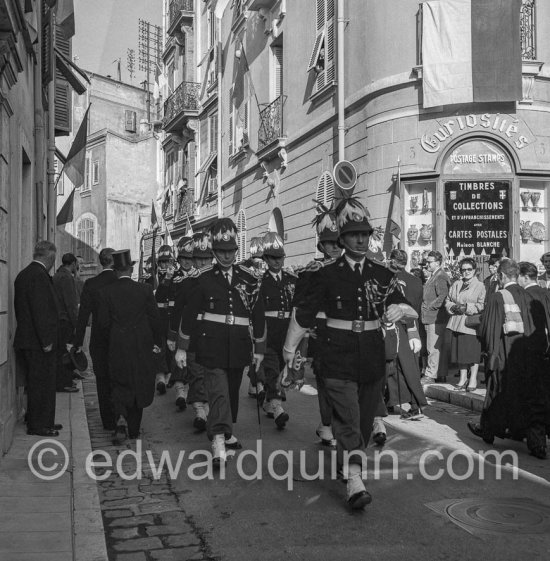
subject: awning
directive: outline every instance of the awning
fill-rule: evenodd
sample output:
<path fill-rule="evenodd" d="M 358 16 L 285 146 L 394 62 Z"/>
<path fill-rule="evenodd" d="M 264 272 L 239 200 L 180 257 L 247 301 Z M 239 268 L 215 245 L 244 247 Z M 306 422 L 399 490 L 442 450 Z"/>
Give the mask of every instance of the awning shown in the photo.
<path fill-rule="evenodd" d="M 69 83 L 74 90 L 79 96 L 86 92 L 86 87 L 74 73 L 73 74 L 72 68 L 74 68 L 84 77 L 89 81 L 83 72 L 70 61 L 59 51 L 55 48 L 56 62 L 56 67 Z"/>
<path fill-rule="evenodd" d="M 217 156 L 217 152 L 215 151 L 211 152 L 196 174 L 194 175 L 198 176 L 200 174 L 205 172 L 210 167 Z"/>

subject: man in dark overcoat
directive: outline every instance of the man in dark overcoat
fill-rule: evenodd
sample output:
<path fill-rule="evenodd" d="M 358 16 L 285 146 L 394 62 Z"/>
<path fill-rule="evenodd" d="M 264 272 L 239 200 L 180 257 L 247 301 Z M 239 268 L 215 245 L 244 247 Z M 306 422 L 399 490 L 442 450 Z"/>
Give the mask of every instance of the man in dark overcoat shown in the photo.
<path fill-rule="evenodd" d="M 333 412 L 332 426 L 338 447 L 338 455 L 347 476 L 347 500 L 351 509 L 361 509 L 372 500 L 361 478 L 365 448 L 370 438 L 375 413 L 385 380 L 385 346 L 380 322 L 393 323 L 405 317 L 415 318 L 416 314 L 399 289 L 397 279 L 387 268 L 366 258 L 369 239 L 373 229 L 368 220 L 367 211 L 357 199 L 346 197 L 339 203 L 336 212 L 340 244 L 346 253 L 333 263 L 324 267 L 312 276 L 307 293 L 298 299 L 286 338 L 283 355 L 287 364 L 291 364 L 298 344 L 308 329 L 314 326 L 319 311 L 324 311 L 327 317 L 326 330 L 319 342 L 321 350 L 321 370 Z"/>
<path fill-rule="evenodd" d="M 100 415 L 104 429 L 115 431 L 115 420 L 112 407 L 108 359 L 108 339 L 107 334 L 99 329 L 98 322 L 99 298 L 100 290 L 116 281 L 117 277 L 113 269 L 112 248 L 104 248 L 99 255 L 99 261 L 103 269 L 98 275 L 85 281 L 82 290 L 76 330 L 73 342 L 77 352 L 81 352 L 87 326 L 91 317 L 91 328 L 89 349 L 96 381 Z"/>
<path fill-rule="evenodd" d="M 233 433 L 233 425 L 237 419 L 240 389 L 244 367 L 249 365 L 252 357 L 256 369 L 261 364 L 265 350 L 266 331 L 263 302 L 259 296 L 260 280 L 244 267 L 235 264 L 237 249 L 237 228 L 230 218 L 219 218 L 211 228 L 212 249 L 217 263 L 199 276 L 197 285 L 183 311 L 175 361 L 182 367 L 186 364 L 186 352 L 189 348 L 193 326 L 199 313 L 204 312 L 196 343 L 196 361 L 205 368 L 204 378 L 210 409 L 207 425 L 207 435 L 212 439 L 213 463 L 218 466 L 226 460 L 226 447 L 237 448 L 241 446 Z"/>
<path fill-rule="evenodd" d="M 108 335 L 109 347 L 109 371 L 113 409 L 116 421 L 115 443 L 122 443 L 127 436 L 136 439 L 139 435 L 143 409 L 151 404 L 154 398 L 155 376 L 154 352 L 158 352 L 163 341 L 161 322 L 152 289 L 148 284 L 135 282 L 131 278 L 134 263 L 130 256 L 130 249 L 112 252 L 113 267 L 118 277 L 117 281 L 103 288 L 100 293 L 100 302 L 98 314 L 98 327 Z"/>
<path fill-rule="evenodd" d="M 55 424 L 56 384 L 56 353 L 58 330 L 58 308 L 52 281 L 49 272 L 55 263 L 56 253 L 56 246 L 48 241 L 40 241 L 35 245 L 32 262 L 16 276 L 14 288 L 14 303 L 17 325 L 14 340 L 14 347 L 26 375 L 27 401 L 26 421 L 28 434 L 43 436 L 58 436 L 61 426 Z"/>

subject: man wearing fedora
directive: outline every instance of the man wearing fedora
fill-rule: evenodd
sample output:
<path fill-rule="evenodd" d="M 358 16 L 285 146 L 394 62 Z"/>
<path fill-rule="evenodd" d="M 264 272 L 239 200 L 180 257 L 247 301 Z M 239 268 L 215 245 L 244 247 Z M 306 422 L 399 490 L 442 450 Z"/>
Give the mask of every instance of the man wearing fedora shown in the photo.
<path fill-rule="evenodd" d="M 338 204 L 336 211 L 338 242 L 344 249 L 344 255 L 315 273 L 308 284 L 308 290 L 297 299 L 285 342 L 283 354 L 286 364 L 292 364 L 298 344 L 308 329 L 314 327 L 318 312 L 325 311 L 327 318 L 326 329 L 319 340 L 321 373 L 325 380 L 325 388 L 332 407 L 332 426 L 338 447 L 338 457 L 347 480 L 347 502 L 352 509 L 361 509 L 372 500 L 362 480 L 362 469 L 365 450 L 371 435 L 374 416 L 385 380 L 385 347 L 381 324 L 399 321 L 404 317 L 416 318 L 417 314 L 408 303 L 399 289 L 396 276 L 385 267 L 366 258 L 369 238 L 373 230 L 365 208 L 357 199 L 346 197 Z"/>
<path fill-rule="evenodd" d="M 105 248 L 99 252 L 99 262 L 103 269 L 98 275 L 85 281 L 81 295 L 79 312 L 73 344 L 77 354 L 81 352 L 87 326 L 91 317 L 91 329 L 89 347 L 90 354 L 96 379 L 100 415 L 104 429 L 109 430 L 115 430 L 115 420 L 111 400 L 111 396 L 108 357 L 108 336 L 98 328 L 99 293 L 101 289 L 111 284 L 118 279 L 113 269 L 113 260 L 112 255 L 115 249 Z"/>
<path fill-rule="evenodd" d="M 207 424 L 207 434 L 212 441 L 213 463 L 218 465 L 226 460 L 226 447 L 239 449 L 241 445 L 233 433 L 233 425 L 237 419 L 240 387 L 244 368 L 249 364 L 252 356 L 256 369 L 261 364 L 265 350 L 265 320 L 263 304 L 260 294 L 260 279 L 255 277 L 246 268 L 235 264 L 237 249 L 237 229 L 230 218 L 220 218 L 211 227 L 212 247 L 216 264 L 201 274 L 188 302 L 183 311 L 177 346 L 176 360 L 180 366 L 185 366 L 194 324 L 199 313 L 204 311 L 196 343 L 196 362 L 204 367 L 204 380 L 210 408 Z"/>
<path fill-rule="evenodd" d="M 161 321 L 152 289 L 148 284 L 135 282 L 131 278 L 135 261 L 131 261 L 130 250 L 120 250 L 112 253 L 113 265 L 118 280 L 100 290 L 100 300 L 98 314 L 98 328 L 108 336 L 109 354 L 109 371 L 113 411 L 116 422 L 114 444 L 120 444 L 128 437 L 136 439 L 139 435 L 143 409 L 153 402 L 155 387 L 155 369 L 154 352 L 159 353 L 162 340 Z"/>
<path fill-rule="evenodd" d="M 285 254 L 283 241 L 277 232 L 267 232 L 262 239 L 263 258 L 267 265 L 267 270 L 263 275 L 261 289 L 261 296 L 264 306 L 267 329 L 266 351 L 259 375 L 260 379 L 264 382 L 266 393 L 263 409 L 270 418 L 274 418 L 277 428 L 283 429 L 290 417 L 281 405 L 286 399 L 285 393 L 280 384 L 281 371 L 284 366 L 282 354 L 284 340 L 290 319 L 297 278 L 295 274 L 283 270 Z"/>

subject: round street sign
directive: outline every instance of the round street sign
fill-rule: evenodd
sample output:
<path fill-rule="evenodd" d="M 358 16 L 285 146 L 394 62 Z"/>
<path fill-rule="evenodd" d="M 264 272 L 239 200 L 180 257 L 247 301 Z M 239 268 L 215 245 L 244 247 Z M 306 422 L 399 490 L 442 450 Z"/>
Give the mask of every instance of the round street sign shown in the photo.
<path fill-rule="evenodd" d="M 334 168 L 333 173 L 334 181 L 340 188 L 344 190 L 348 190 L 352 189 L 355 185 L 357 180 L 357 174 L 356 170 L 354 166 L 351 162 L 344 160 L 337 162 Z"/>

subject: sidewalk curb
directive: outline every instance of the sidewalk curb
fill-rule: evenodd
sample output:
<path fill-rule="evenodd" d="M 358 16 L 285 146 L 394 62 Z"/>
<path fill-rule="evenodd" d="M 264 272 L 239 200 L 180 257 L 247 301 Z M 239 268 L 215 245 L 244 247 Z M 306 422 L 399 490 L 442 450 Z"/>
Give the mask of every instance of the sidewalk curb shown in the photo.
<path fill-rule="evenodd" d="M 84 393 L 81 386 L 81 391 L 71 395 L 70 407 L 71 442 L 72 464 L 72 490 L 73 528 L 73 541 L 74 561 L 106 561 L 108 557 L 103 523 L 98 491 L 97 482 L 90 478 L 86 472 L 86 460 L 92 450 L 84 399 Z"/>
<path fill-rule="evenodd" d="M 451 384 L 437 384 L 429 384 L 424 386 L 425 395 L 429 398 L 444 402 L 476 412 L 481 413 L 484 401 L 485 390 L 477 390 L 473 392 L 456 391 Z"/>

